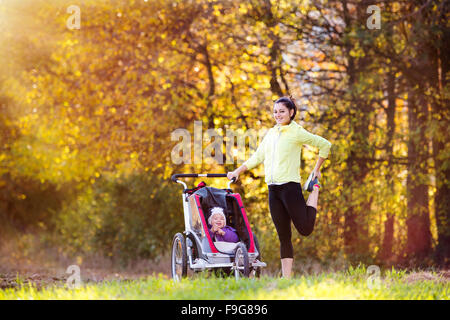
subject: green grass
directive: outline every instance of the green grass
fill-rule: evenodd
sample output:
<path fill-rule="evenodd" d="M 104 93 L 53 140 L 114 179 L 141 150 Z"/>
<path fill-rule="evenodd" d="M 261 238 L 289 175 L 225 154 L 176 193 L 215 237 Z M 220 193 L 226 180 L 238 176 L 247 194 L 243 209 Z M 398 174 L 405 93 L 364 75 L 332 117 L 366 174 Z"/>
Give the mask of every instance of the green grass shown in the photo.
<path fill-rule="evenodd" d="M 242 279 L 237 281 L 233 278 L 223 278 L 207 277 L 203 275 L 189 278 L 177 283 L 161 275 L 144 278 L 138 280 L 122 281 L 117 280 L 98 283 L 87 283 L 76 289 L 68 289 L 63 284 L 50 286 L 40 290 L 29 284 L 23 285 L 17 289 L 8 289 L 0 290 L 0 299 L 130 299 L 220 299 L 243 300 L 252 299 L 364 299 L 449 299 L 449 282 L 442 279 L 435 275 L 432 280 L 416 279 L 411 280 L 411 275 L 403 271 L 390 270 L 386 272 L 382 272 L 378 286 L 370 288 L 367 280 L 369 276 L 366 271 L 365 267 L 357 267 L 341 272 L 295 277 L 289 280 L 270 277 L 263 277 L 259 279 Z"/>

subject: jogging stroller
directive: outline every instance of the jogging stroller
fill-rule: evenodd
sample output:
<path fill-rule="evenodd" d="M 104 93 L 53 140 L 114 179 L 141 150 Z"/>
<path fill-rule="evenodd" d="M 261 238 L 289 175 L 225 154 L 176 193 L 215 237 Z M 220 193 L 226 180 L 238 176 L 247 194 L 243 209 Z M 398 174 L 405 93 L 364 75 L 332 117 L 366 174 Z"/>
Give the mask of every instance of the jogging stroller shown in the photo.
<path fill-rule="evenodd" d="M 170 178 L 175 182 L 182 184 L 184 188 L 182 195 L 185 227 L 185 232 L 175 234 L 172 242 L 171 263 L 171 270 L 172 278 L 177 281 L 187 276 L 188 268 L 195 272 L 207 270 L 220 270 L 228 274 L 234 274 L 237 279 L 241 277 L 259 277 L 261 268 L 266 266 L 266 263 L 260 261 L 260 248 L 256 237 L 252 232 L 240 195 L 230 190 L 230 185 L 235 179 L 229 181 L 227 189 L 220 189 L 209 187 L 203 182 L 194 188 L 188 189 L 186 184 L 177 179 L 183 177 L 206 177 L 210 178 L 227 177 L 227 174 L 175 174 Z M 235 243 L 223 242 L 214 242 L 208 230 L 210 227 L 207 223 L 210 213 L 210 209 L 216 206 L 223 207 L 226 218 L 226 225 L 233 227 L 239 238 L 239 242 Z"/>

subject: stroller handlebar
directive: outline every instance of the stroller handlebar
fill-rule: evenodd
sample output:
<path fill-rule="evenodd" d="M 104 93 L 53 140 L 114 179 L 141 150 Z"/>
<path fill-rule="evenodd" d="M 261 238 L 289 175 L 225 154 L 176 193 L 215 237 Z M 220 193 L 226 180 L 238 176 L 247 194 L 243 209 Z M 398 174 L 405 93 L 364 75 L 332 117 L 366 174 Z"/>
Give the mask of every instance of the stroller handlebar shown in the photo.
<path fill-rule="evenodd" d="M 183 178 L 192 177 L 194 178 L 199 177 L 216 178 L 227 177 L 227 174 L 214 173 L 198 174 L 191 173 L 189 174 L 174 174 L 171 176 L 171 180 L 174 182 L 178 182 L 178 178 Z M 228 189 L 230 184 L 236 181 L 236 179 L 237 178 L 233 177 L 228 184 Z"/>
<path fill-rule="evenodd" d="M 171 180 L 175 182 L 178 178 L 195 177 L 193 178 L 200 177 L 207 177 L 211 178 L 216 177 L 227 177 L 227 174 L 217 174 L 213 173 L 201 174 L 196 174 L 190 173 L 192 174 L 174 174 L 171 176 Z"/>

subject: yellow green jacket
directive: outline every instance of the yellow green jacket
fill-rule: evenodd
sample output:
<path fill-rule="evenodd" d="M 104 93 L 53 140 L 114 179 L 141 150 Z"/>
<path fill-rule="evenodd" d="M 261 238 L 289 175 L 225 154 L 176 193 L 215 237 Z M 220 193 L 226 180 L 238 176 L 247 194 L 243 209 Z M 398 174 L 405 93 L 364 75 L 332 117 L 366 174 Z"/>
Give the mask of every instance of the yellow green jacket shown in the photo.
<path fill-rule="evenodd" d="M 275 183 L 296 182 L 300 183 L 300 175 L 301 151 L 303 143 L 319 148 L 319 156 L 323 158 L 327 158 L 332 144 L 327 140 L 322 137 L 313 134 L 304 129 L 304 128 L 293 120 L 287 125 L 283 125 L 277 124 L 268 131 L 257 149 L 248 160 L 243 163 L 249 170 L 255 167 L 264 161 L 265 175 L 265 182 L 268 184 Z"/>

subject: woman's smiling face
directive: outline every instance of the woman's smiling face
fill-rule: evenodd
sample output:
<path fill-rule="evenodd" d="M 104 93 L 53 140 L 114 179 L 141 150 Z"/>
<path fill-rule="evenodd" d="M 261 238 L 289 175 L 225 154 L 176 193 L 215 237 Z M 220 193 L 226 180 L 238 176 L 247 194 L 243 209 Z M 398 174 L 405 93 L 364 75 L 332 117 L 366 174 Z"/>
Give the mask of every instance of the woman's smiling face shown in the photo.
<path fill-rule="evenodd" d="M 290 123 L 291 119 L 290 117 L 293 115 L 294 110 L 290 110 L 283 104 L 285 103 L 276 103 L 274 106 L 274 117 L 277 123 L 278 124 L 285 125 Z"/>

